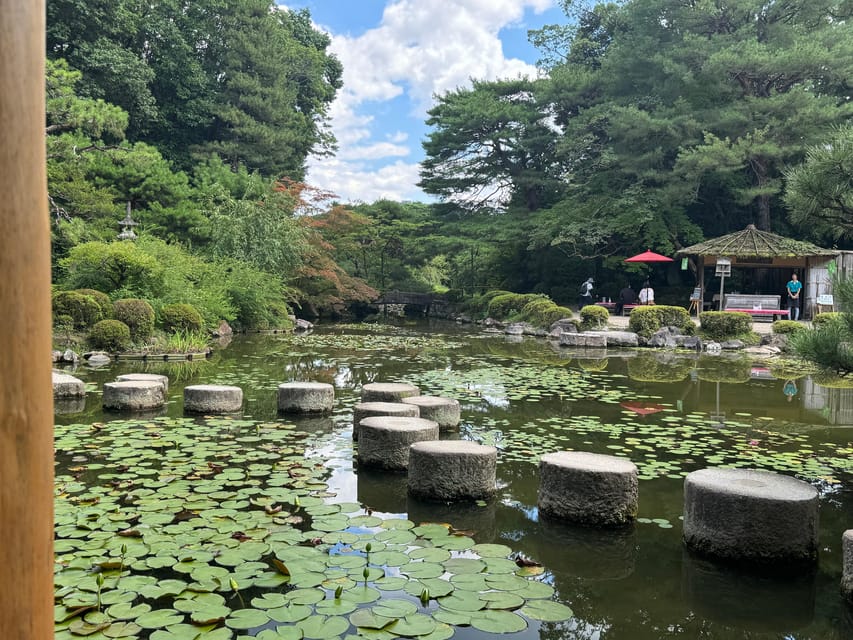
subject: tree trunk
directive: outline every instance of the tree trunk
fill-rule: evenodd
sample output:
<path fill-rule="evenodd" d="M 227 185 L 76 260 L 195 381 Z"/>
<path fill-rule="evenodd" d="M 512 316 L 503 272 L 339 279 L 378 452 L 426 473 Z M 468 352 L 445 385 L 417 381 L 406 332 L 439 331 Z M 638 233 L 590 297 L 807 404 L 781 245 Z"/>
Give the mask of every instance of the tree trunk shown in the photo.
<path fill-rule="evenodd" d="M 4 311 L 0 347 L 6 372 L 0 390 L 0 564 L 8 579 L 0 605 L 0 638 L 7 640 L 49 640 L 53 638 L 53 412 L 51 370 L 50 273 L 50 246 L 44 132 L 44 97 L 45 5 L 35 0 L 4 0 L 0 5 L 0 194 L 0 219 L 4 224 L 0 239 L 0 307 Z"/>

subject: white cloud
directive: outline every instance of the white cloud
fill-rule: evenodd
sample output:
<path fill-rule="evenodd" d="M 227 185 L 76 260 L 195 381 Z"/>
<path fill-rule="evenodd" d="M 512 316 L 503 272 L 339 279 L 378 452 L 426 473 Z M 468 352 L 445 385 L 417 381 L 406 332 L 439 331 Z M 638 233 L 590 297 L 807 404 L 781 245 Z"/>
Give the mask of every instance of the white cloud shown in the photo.
<path fill-rule="evenodd" d="M 373 141 L 375 121 L 367 112 L 378 104 L 406 95 L 412 106 L 407 116 L 422 121 L 437 94 L 469 85 L 471 78 L 488 80 L 536 74 L 537 68 L 521 60 L 505 58 L 499 33 L 503 28 L 520 24 L 526 10 L 541 12 L 554 6 L 554 0 L 389 0 L 379 25 L 356 37 L 332 34 L 331 50 L 341 59 L 344 67 L 344 87 L 330 111 L 332 128 L 339 142 L 337 158 L 312 159 L 309 165 L 309 180 L 318 186 L 336 191 L 346 200 L 370 201 L 380 196 L 404 199 L 424 199 L 423 194 L 417 189 L 418 165 L 398 161 L 374 172 L 364 161 L 406 156 L 415 151 L 401 145 L 408 139 L 403 132 L 397 132 L 385 142 Z"/>

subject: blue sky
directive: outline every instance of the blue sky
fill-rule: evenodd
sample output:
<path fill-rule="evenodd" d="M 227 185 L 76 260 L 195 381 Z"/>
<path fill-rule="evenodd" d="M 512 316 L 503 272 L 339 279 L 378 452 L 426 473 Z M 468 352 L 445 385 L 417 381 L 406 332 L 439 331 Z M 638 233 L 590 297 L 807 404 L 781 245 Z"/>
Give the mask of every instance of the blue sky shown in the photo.
<path fill-rule="evenodd" d="M 534 64 L 539 54 L 527 41 L 527 30 L 566 20 L 554 0 L 284 0 L 279 3 L 293 9 L 309 8 L 315 25 L 332 36 L 332 50 L 344 64 L 344 86 L 331 110 L 331 126 L 340 144 L 335 158 L 312 158 L 309 162 L 308 182 L 335 193 L 345 202 L 371 202 L 384 197 L 396 200 L 428 200 L 416 186 L 419 162 L 423 157 L 421 142 L 428 132 L 424 120 L 435 95 L 469 84 L 470 78 L 491 79 L 537 74 Z"/>

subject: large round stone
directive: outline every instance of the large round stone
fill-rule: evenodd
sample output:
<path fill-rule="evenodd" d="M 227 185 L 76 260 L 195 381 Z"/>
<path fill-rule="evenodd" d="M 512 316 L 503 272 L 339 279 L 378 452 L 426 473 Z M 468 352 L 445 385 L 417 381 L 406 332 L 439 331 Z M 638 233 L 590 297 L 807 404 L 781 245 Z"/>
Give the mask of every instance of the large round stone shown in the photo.
<path fill-rule="evenodd" d="M 141 381 L 120 382 L 104 383 L 102 399 L 104 408 L 115 410 L 140 411 L 160 408 L 165 402 L 166 397 L 163 385 L 159 382 Z"/>
<path fill-rule="evenodd" d="M 420 413 L 418 407 L 401 403 L 383 402 L 365 402 L 356 404 L 353 410 L 353 439 L 358 441 L 360 421 L 367 417 L 382 416 L 407 417 L 420 417 Z"/>
<path fill-rule="evenodd" d="M 362 419 L 360 425 L 358 452 L 359 465 L 389 470 L 402 471 L 408 468 L 410 446 L 414 443 L 427 440 L 437 440 L 439 436 L 439 428 L 437 423 L 419 418 L 411 417 L 375 416 Z"/>
<path fill-rule="evenodd" d="M 438 422 L 441 431 L 447 431 L 454 430 L 459 426 L 460 418 L 460 404 L 456 399 L 428 395 L 426 396 L 414 396 L 401 399 L 401 403 L 416 406 L 420 409 L 420 417 Z"/>
<path fill-rule="evenodd" d="M 184 408 L 185 412 L 210 414 L 231 413 L 241 411 L 243 402 L 243 392 L 240 387 L 224 385 L 192 385 L 184 388 Z"/>
<path fill-rule="evenodd" d="M 369 383 L 362 387 L 361 402 L 400 402 L 403 398 L 420 395 L 419 388 L 413 385 L 405 383 Z"/>
<path fill-rule="evenodd" d="M 54 398 L 80 398 L 85 396 L 85 385 L 82 380 L 70 375 L 55 371 L 53 371 L 52 376 L 53 394 Z"/>
<path fill-rule="evenodd" d="M 818 494 L 815 488 L 807 483 L 776 473 L 759 470 L 729 469 L 704 469 L 687 474 L 684 485 L 684 511 L 683 538 L 688 548 L 701 554 L 723 559 L 758 563 L 801 562 L 815 560 L 817 553 L 818 529 Z"/>
<path fill-rule="evenodd" d="M 122 382 L 125 381 L 148 381 L 159 382 L 164 386 L 164 390 L 168 393 L 169 385 L 169 379 L 166 375 L 143 373 L 131 373 L 129 374 L 123 374 L 116 377 L 116 381 Z"/>
<path fill-rule="evenodd" d="M 843 570 L 841 584 L 842 593 L 847 600 L 853 602 L 853 528 L 844 532 L 842 538 Z"/>
<path fill-rule="evenodd" d="M 442 501 L 465 500 L 473 500 L 491 497 L 496 491 L 496 469 L 497 451 L 495 447 L 480 445 L 474 442 L 459 440 L 446 440 L 444 441 L 420 442 L 412 444 L 409 455 L 408 492 L 417 498 Z"/>
<path fill-rule="evenodd" d="M 334 406 L 334 388 L 331 384 L 314 382 L 289 382 L 278 385 L 278 411 L 286 413 L 326 413 L 331 412 Z"/>
<path fill-rule="evenodd" d="M 592 453 L 563 451 L 543 455 L 540 462 L 540 479 L 538 498 L 539 511 L 546 515 L 584 525 L 599 526 L 616 526 L 628 523 L 636 517 L 638 505 L 638 487 L 637 468 L 629 459 Z"/>

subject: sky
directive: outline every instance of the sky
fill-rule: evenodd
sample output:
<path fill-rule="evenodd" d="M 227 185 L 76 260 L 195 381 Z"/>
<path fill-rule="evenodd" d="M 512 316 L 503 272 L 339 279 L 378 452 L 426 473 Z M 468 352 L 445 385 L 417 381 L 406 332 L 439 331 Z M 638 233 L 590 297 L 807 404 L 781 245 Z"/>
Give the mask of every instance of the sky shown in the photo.
<path fill-rule="evenodd" d="M 330 110 L 331 126 L 339 145 L 335 157 L 309 158 L 307 180 L 312 185 L 337 194 L 341 202 L 368 203 L 384 198 L 401 201 L 430 201 L 429 197 L 417 187 L 419 163 L 424 156 L 421 144 L 429 130 L 424 123 L 435 96 L 470 84 L 470 79 L 490 80 L 538 75 L 534 65 L 540 54 L 527 42 L 527 30 L 566 21 L 555 0 L 284 0 L 278 4 L 291 9 L 309 8 L 315 26 L 331 35 L 331 51 L 343 62 L 343 86 Z"/>

